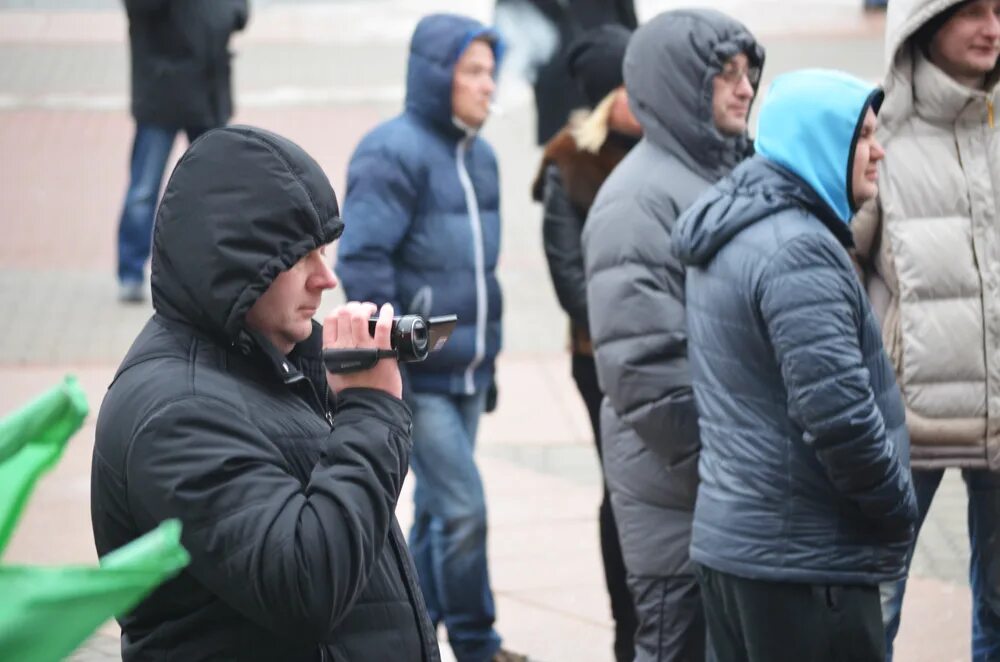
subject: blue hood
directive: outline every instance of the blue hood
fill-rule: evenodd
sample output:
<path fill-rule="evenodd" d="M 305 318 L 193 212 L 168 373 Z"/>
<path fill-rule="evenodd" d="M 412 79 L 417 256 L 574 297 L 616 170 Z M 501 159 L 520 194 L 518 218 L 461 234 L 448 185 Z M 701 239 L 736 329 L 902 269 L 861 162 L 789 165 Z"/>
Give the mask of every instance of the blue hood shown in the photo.
<path fill-rule="evenodd" d="M 497 32 L 470 18 L 452 14 L 434 14 L 421 19 L 412 36 L 408 64 L 405 109 L 440 127 L 453 129 L 451 100 L 454 66 L 463 52 L 474 39 L 485 37 L 491 42 L 498 71 L 504 48 Z"/>
<path fill-rule="evenodd" d="M 776 77 L 760 110 L 755 147 L 757 153 L 789 170 L 806 182 L 842 221 L 848 223 L 856 210 L 852 198 L 850 178 L 855 147 L 865 113 L 870 106 L 877 112 L 882 98 L 881 90 L 847 74 L 835 71 L 814 69 L 797 71 Z"/>

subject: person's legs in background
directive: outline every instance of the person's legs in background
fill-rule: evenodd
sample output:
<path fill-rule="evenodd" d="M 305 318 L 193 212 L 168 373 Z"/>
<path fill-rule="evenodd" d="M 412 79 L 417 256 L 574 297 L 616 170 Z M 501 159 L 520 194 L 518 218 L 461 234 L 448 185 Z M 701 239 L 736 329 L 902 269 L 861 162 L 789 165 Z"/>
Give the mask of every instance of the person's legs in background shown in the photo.
<path fill-rule="evenodd" d="M 634 641 L 637 619 L 626 579 L 626 572 L 607 485 L 602 479 L 603 495 L 599 510 L 599 531 L 602 557 L 606 583 L 610 599 L 612 615 L 615 622 L 615 634 L 614 649 L 616 662 L 632 662 L 635 654 Z M 598 386 L 595 362 L 592 356 L 574 353 L 572 357 L 572 375 L 587 408 L 593 430 L 595 443 L 603 474 L 603 459 L 600 442 L 600 407 L 603 396 Z"/>
<path fill-rule="evenodd" d="M 431 516 L 428 510 L 422 480 L 415 483 L 413 496 L 414 504 L 414 518 L 408 539 L 408 544 L 421 584 L 432 587 L 436 585 L 437 581 L 431 548 L 431 539 L 430 528 Z M 441 610 L 437 600 L 437 591 L 424 589 L 423 596 L 431 622 L 436 628 L 441 621 Z"/>
<path fill-rule="evenodd" d="M 487 518 L 483 486 L 474 457 L 475 435 L 485 399 L 484 392 L 472 396 L 420 393 L 413 393 L 413 450 L 411 462 L 419 491 L 418 518 L 411 533 L 411 541 L 416 539 L 422 559 L 416 563 L 422 590 L 429 606 L 434 605 L 448 632 L 449 642 L 458 662 L 484 662 L 500 649 L 501 637 L 494 631 L 495 607 L 489 580 L 486 551 Z M 416 528 L 427 525 L 426 532 Z"/>
<path fill-rule="evenodd" d="M 166 164 L 178 129 L 137 122 L 131 155 L 129 183 L 120 220 L 118 235 L 118 278 L 120 287 L 119 298 L 127 302 L 138 302 L 144 298 L 143 289 L 145 263 L 149 257 L 156 204 Z"/>
<path fill-rule="evenodd" d="M 972 593 L 972 662 L 993 662 L 1000 659 L 1000 473 L 983 470 L 963 470 L 963 477 L 966 483 L 968 498 L 968 523 L 971 553 L 970 560 L 970 582 Z"/>
<path fill-rule="evenodd" d="M 893 662 L 893 643 L 899 628 L 903 599 L 905 592 L 907 576 L 895 582 L 883 583 L 880 587 L 881 608 L 886 640 L 886 662 Z M 919 513 L 914 536 L 914 548 L 916 544 L 916 540 L 944 474 L 944 469 L 937 470 L 913 470 L 912 475 Z M 907 562 L 907 574 L 914 550 L 911 548 Z"/>

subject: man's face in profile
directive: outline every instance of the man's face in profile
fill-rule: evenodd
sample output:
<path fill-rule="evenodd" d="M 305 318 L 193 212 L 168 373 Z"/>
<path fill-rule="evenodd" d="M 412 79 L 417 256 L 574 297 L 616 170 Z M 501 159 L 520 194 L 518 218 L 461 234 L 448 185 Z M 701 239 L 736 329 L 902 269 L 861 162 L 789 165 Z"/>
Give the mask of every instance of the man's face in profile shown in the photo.
<path fill-rule="evenodd" d="M 877 119 L 872 109 L 868 107 L 854 152 L 852 173 L 850 173 L 853 199 L 853 203 L 856 209 L 878 194 L 878 164 L 886 154 L 876 138 Z"/>
<path fill-rule="evenodd" d="M 750 63 L 746 54 L 740 53 L 727 60 L 721 72 L 713 78 L 713 120 L 718 130 L 724 135 L 741 135 L 746 132 L 750 107 L 755 95 L 755 88 L 760 76 L 760 69 Z"/>
<path fill-rule="evenodd" d="M 291 352 L 295 345 L 309 338 L 313 331 L 312 320 L 321 303 L 323 291 L 336 287 L 337 281 L 328 263 L 325 245 L 310 252 L 289 269 L 279 274 L 247 313 L 246 320 L 247 326 L 268 338 L 276 348 L 284 354 Z"/>
<path fill-rule="evenodd" d="M 477 129 L 483 125 L 489 114 L 492 97 L 496 87 L 494 77 L 495 60 L 491 46 L 483 40 L 473 40 L 462 54 L 455 66 L 452 89 L 452 113 L 467 126 Z"/>
<path fill-rule="evenodd" d="M 937 30 L 929 46 L 931 60 L 952 77 L 974 79 L 988 74 L 996 67 L 1000 53 L 1000 0 L 974 0 L 966 3 Z"/>

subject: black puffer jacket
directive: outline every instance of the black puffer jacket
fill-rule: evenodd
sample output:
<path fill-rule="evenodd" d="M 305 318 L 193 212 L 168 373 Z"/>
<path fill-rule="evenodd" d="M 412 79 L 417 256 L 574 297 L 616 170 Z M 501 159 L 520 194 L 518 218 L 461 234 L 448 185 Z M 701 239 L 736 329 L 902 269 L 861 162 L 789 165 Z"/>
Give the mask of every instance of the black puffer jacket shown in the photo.
<path fill-rule="evenodd" d="M 558 33 L 558 43 L 550 59 L 539 67 L 534 82 L 535 103 L 537 114 L 536 133 L 537 145 L 544 145 L 556 135 L 566 123 L 572 111 L 586 106 L 587 102 L 582 92 L 570 74 L 568 64 L 568 51 L 575 38 L 587 30 L 606 24 L 621 25 L 633 31 L 638 24 L 633 0 L 575 0 L 568 2 L 561 0 L 527 0 L 552 26 Z M 516 6 L 520 0 L 499 0 L 496 4 L 498 11 L 505 6 Z"/>
<path fill-rule="evenodd" d="M 691 548 L 691 558 L 717 570 L 755 579 L 820 583 L 876 583 L 902 576 L 917 509 L 907 468 L 909 446 L 902 402 L 892 367 L 882 347 L 880 328 L 844 247 L 852 242 L 849 228 L 803 179 L 759 155 L 743 164 L 706 194 L 681 219 L 674 233 L 674 249 L 687 266 L 689 349 L 701 426 L 700 482 Z M 817 150 L 790 150 L 818 162 Z"/>
<path fill-rule="evenodd" d="M 602 147 L 596 153 L 580 148 L 574 136 L 574 130 L 579 126 L 578 121 L 572 121 L 547 144 L 541 165 L 532 188 L 532 197 L 543 204 L 543 247 L 559 304 L 570 318 L 575 351 L 581 350 L 580 343 L 587 346 L 584 353 L 591 354 L 587 315 L 586 286 L 581 235 L 588 212 L 601 185 L 614 168 L 638 140 L 610 131 Z"/>
<path fill-rule="evenodd" d="M 168 127 L 208 129 L 224 125 L 232 115 L 232 106 L 229 40 L 232 33 L 245 27 L 249 16 L 247 0 L 125 0 L 129 21 L 131 60 L 132 111 L 137 122 L 150 123 Z"/>
<path fill-rule="evenodd" d="M 101 555 L 141 535 L 168 517 L 182 519 L 182 543 L 192 556 L 190 566 L 121 619 L 124 660 L 438 660 L 437 645 L 394 512 L 410 454 L 410 413 L 404 403 L 380 391 L 350 388 L 331 403 L 321 361 L 321 328 L 284 357 L 266 339 L 245 329 L 244 315 L 276 276 L 315 248 L 333 241 L 342 231 L 335 196 L 321 168 L 295 144 L 267 132 L 244 126 L 210 131 L 193 144 L 172 174 L 158 215 L 153 250 L 153 295 L 156 311 L 127 354 L 102 405 L 97 425 L 92 481 L 92 515 L 97 549 Z"/>

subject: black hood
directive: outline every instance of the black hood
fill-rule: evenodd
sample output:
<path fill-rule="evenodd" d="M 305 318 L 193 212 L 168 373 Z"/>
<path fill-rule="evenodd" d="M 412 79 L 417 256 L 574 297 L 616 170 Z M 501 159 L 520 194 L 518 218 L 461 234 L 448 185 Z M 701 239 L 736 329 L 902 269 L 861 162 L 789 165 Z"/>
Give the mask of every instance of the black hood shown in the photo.
<path fill-rule="evenodd" d="M 154 309 L 166 318 L 184 322 L 228 342 L 235 342 L 243 328 L 245 315 L 278 274 L 287 269 L 312 250 L 335 240 L 343 230 L 336 196 L 323 170 L 302 148 L 282 137 L 255 127 L 233 126 L 209 131 L 193 143 L 173 170 L 157 214 L 152 251 L 152 293 Z"/>

